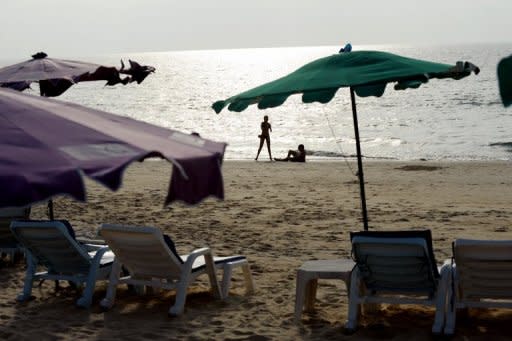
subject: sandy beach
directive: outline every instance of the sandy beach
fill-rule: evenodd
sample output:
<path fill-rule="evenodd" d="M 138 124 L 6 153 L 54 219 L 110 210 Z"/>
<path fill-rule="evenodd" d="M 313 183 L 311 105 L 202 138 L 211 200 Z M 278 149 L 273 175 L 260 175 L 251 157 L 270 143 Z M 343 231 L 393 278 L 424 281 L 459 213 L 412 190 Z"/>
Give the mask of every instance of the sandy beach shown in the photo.
<path fill-rule="evenodd" d="M 226 200 L 209 199 L 196 206 L 175 205 L 163 207 L 171 170 L 168 162 L 149 161 L 131 166 L 126 172 L 122 189 L 113 193 L 87 180 L 88 203 L 80 203 L 64 198 L 55 199 L 55 217 L 70 220 L 78 235 L 94 237 L 101 223 L 156 226 L 172 236 L 180 253 L 187 253 L 197 247 L 210 246 L 216 255 L 244 254 L 249 258 L 256 287 L 256 294 L 245 296 L 241 272 L 235 272 L 232 293 L 225 301 L 216 301 L 208 291 L 206 276 L 192 288 L 182 316 L 170 319 L 166 312 L 174 300 L 174 292 L 163 292 L 140 297 L 132 295 L 124 288 L 120 288 L 115 306 L 107 313 L 100 309 L 99 302 L 105 295 L 105 282 L 100 282 L 89 311 L 73 306 L 78 294 L 64 284 L 60 291 L 55 292 L 53 283 L 46 282 L 32 292 L 36 299 L 20 304 L 14 300 L 23 287 L 25 263 L 0 264 L 0 340 L 74 340 L 78 339 L 171 340 L 356 340 L 366 339 L 429 340 L 435 310 L 413 306 L 382 306 L 380 310 L 364 316 L 356 333 L 347 336 L 343 327 L 347 314 L 346 289 L 341 281 L 320 281 L 315 313 L 304 314 L 300 324 L 293 321 L 296 270 L 305 260 L 350 258 L 349 232 L 361 230 L 359 188 L 355 173 L 357 164 L 342 162 L 309 162 L 302 164 L 261 161 L 226 161 L 223 167 Z M 438 263 L 451 256 L 451 243 L 455 238 L 512 239 L 512 182 L 510 162 L 408 162 L 366 161 L 365 168 L 368 212 L 371 230 L 431 229 Z M 512 311 L 478 309 L 458 319 L 455 340 L 511 339 L 512 335 L 509 325 Z M 32 219 L 45 219 L 45 205 L 37 205 L 32 210 Z"/>

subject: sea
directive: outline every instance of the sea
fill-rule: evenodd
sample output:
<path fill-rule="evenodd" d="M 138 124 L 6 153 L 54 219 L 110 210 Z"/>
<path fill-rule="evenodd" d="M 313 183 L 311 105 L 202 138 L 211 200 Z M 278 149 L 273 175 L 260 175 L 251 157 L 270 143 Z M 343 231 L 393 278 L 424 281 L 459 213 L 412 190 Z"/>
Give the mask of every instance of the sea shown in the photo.
<path fill-rule="evenodd" d="M 188 133 L 196 132 L 205 138 L 228 143 L 224 159 L 239 160 L 254 160 L 259 144 L 260 123 L 267 114 L 272 127 L 271 140 L 273 157 L 283 157 L 289 149 L 296 149 L 298 144 L 305 144 L 309 160 L 350 160 L 356 154 L 349 90 L 342 87 L 330 103 L 303 104 L 300 95 L 291 96 L 281 107 L 262 110 L 253 105 L 240 114 L 224 109 L 219 115 L 210 107 L 215 101 L 224 99 L 287 74 L 315 59 L 337 53 L 341 46 L 315 46 L 311 47 L 295 47 L 154 52 L 110 54 L 87 57 L 81 60 L 119 67 L 121 58 L 127 64 L 129 59 L 155 67 L 156 71 L 142 83 L 108 87 L 99 82 L 83 82 L 72 87 L 58 98 Z M 382 97 L 356 97 L 362 153 L 366 159 L 404 160 L 512 160 L 512 108 L 507 109 L 501 104 L 496 73 L 497 64 L 502 58 L 512 54 L 512 43 L 502 44 L 442 45 L 353 45 L 353 50 L 380 50 L 415 58 L 450 64 L 460 61 L 469 61 L 480 67 L 481 72 L 457 81 L 433 79 L 419 88 L 396 91 L 390 83 Z M 0 67 L 22 61 L 0 59 Z M 265 146 L 259 160 L 269 160 Z M 37 85 L 29 92 L 38 95 Z"/>

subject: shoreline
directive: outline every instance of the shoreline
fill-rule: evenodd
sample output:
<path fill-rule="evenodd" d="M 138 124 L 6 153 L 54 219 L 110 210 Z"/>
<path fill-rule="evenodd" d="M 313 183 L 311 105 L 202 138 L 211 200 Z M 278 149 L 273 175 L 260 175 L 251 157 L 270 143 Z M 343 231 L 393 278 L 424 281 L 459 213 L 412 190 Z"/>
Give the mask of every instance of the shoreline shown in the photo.
<path fill-rule="evenodd" d="M 510 163 L 512 166 L 512 160 L 498 160 L 494 159 L 490 160 L 476 160 L 450 159 L 431 160 L 423 159 L 419 159 L 403 160 L 391 158 L 372 157 L 368 158 L 362 157 L 363 165 L 368 162 L 388 162 L 392 163 L 396 162 L 401 163 Z M 307 158 L 305 163 L 327 163 L 331 162 L 333 163 L 348 162 L 357 163 L 357 157 L 351 157 L 346 159 L 342 158 L 337 159 L 326 157 L 324 158 Z M 244 159 L 224 159 L 224 162 L 269 162 L 270 160 L 261 157 L 258 161 L 250 158 Z M 148 159 L 147 161 L 167 161 L 165 160 L 152 160 Z"/>

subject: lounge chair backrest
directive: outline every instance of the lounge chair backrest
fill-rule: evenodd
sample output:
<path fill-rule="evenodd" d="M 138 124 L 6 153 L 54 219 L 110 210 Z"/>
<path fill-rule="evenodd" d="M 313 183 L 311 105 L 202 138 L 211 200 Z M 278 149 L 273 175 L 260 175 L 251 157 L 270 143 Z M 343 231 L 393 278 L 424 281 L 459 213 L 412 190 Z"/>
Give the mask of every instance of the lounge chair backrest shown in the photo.
<path fill-rule="evenodd" d="M 0 219 L 6 218 L 19 219 L 25 219 L 29 216 L 31 209 L 30 205 L 29 207 L 15 207 L 1 208 L 0 211 Z"/>
<path fill-rule="evenodd" d="M 24 207 L 20 208 L 16 207 L 12 207 L 10 208 L 4 208 L 0 209 L 0 245 L 12 245 L 17 244 L 17 241 L 13 235 L 10 229 L 10 225 L 13 220 L 24 220 L 29 218 L 31 207 Z"/>
<path fill-rule="evenodd" d="M 118 259 L 129 271 L 133 278 L 147 279 L 150 278 L 166 278 L 170 280 L 179 279 L 181 274 L 182 266 L 181 258 L 166 243 L 160 229 L 153 227 L 144 227 L 126 226 L 110 224 L 103 224 L 98 232 L 105 240 Z"/>
<path fill-rule="evenodd" d="M 512 240 L 506 240 L 502 241 L 494 240 L 480 240 L 458 239 L 454 241 L 454 256 L 459 282 L 459 294 L 464 299 L 478 298 L 501 299 L 512 299 Z"/>
<path fill-rule="evenodd" d="M 437 280 L 439 274 L 433 254 L 430 231 L 424 231 L 360 232 L 351 234 L 353 256 L 366 287 L 370 290 L 379 291 L 421 293 L 433 294 L 437 288 Z"/>
<path fill-rule="evenodd" d="M 23 246 L 31 252 L 39 264 L 43 265 L 48 268 L 49 273 L 67 274 L 88 273 L 91 262 L 91 258 L 84 248 L 76 241 L 73 234 L 69 231 L 70 227 L 63 221 L 54 220 L 48 221 L 32 221 L 15 221 L 11 223 L 11 229 L 13 233 Z"/>

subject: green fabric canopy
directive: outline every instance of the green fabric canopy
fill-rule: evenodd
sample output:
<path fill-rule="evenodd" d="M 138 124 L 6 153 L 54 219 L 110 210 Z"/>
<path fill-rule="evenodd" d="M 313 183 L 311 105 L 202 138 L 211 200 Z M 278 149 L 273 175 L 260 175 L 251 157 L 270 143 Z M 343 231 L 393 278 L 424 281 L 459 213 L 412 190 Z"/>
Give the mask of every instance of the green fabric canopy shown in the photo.
<path fill-rule="evenodd" d="M 497 70 L 499 86 L 500 93 L 502 101 L 505 107 L 509 107 L 512 103 L 512 55 L 508 57 L 501 60 L 498 65 Z"/>
<path fill-rule="evenodd" d="M 258 103 L 258 108 L 262 109 L 279 106 L 284 103 L 290 95 L 301 93 L 303 102 L 308 103 L 315 102 L 326 103 L 330 101 L 340 87 L 353 87 L 357 95 L 362 97 L 371 96 L 381 97 L 388 82 L 397 82 L 395 89 L 417 88 L 431 78 L 447 78 L 460 79 L 469 75 L 472 71 L 478 74 L 479 68 L 468 62 L 459 62 L 454 65 L 443 64 L 409 58 L 385 52 L 375 51 L 357 51 L 348 53 L 341 53 L 319 59 L 305 65 L 289 75 L 239 94 L 222 101 L 215 102 L 212 107 L 218 113 L 228 104 L 228 110 L 239 112 L 245 110 L 249 105 Z"/>
<path fill-rule="evenodd" d="M 286 76 L 234 96 L 222 101 L 215 102 L 211 107 L 219 114 L 226 105 L 230 111 L 242 112 L 251 104 L 258 104 L 258 109 L 281 106 L 290 95 L 301 93 L 303 102 L 308 103 L 315 102 L 326 103 L 330 101 L 340 87 L 350 87 L 350 91 L 355 134 L 361 202 L 364 229 L 368 231 L 368 223 L 363 171 L 356 106 L 355 94 L 362 97 L 373 96 L 381 97 L 388 82 L 395 82 L 395 89 L 417 88 L 432 78 L 444 78 L 461 79 L 473 73 L 478 74 L 480 68 L 468 62 L 458 62 L 454 65 L 443 64 L 409 58 L 385 52 L 375 51 L 358 51 L 354 52 L 341 53 L 319 59 L 307 64 Z"/>

